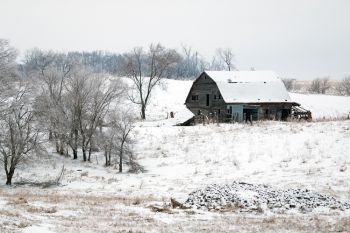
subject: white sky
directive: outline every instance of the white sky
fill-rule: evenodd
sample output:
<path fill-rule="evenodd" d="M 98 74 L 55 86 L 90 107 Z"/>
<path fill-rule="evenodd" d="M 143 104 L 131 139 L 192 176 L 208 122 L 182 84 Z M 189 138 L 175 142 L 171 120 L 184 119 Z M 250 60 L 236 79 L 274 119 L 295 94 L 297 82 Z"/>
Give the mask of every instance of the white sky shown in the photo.
<path fill-rule="evenodd" d="M 125 52 L 136 46 L 146 46 L 152 42 L 159 42 L 168 47 L 179 48 L 181 44 L 190 45 L 210 60 L 217 47 L 231 47 L 235 54 L 235 64 L 241 71 L 254 67 L 258 70 L 274 70 L 281 76 L 302 79 L 311 79 L 316 77 L 329 75 L 333 78 L 341 78 L 346 74 L 350 75 L 350 0 L 160 0 L 41 0 L 0 0 L 0 38 L 6 38 L 23 53 L 27 49 L 35 47 L 60 51 L 77 50 L 109 50 L 115 52 Z"/>

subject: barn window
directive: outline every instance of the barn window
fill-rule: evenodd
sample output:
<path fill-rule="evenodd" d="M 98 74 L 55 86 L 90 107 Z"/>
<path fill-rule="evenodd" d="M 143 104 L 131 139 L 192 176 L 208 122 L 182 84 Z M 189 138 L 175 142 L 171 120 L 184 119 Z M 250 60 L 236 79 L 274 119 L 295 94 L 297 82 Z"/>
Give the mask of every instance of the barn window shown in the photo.
<path fill-rule="evenodd" d="M 221 99 L 222 98 L 220 92 L 217 92 L 214 96 L 214 100 Z"/>
<path fill-rule="evenodd" d="M 198 101 L 199 100 L 199 96 L 197 95 L 192 95 L 192 101 Z"/>

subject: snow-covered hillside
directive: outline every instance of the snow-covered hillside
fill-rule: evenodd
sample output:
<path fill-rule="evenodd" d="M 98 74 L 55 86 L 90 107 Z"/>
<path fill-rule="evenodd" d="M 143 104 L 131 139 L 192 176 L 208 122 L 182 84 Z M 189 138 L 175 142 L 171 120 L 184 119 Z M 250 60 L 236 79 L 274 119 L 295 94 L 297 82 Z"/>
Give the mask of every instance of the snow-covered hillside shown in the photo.
<path fill-rule="evenodd" d="M 329 95 L 305 94 L 290 93 L 290 97 L 296 102 L 300 103 L 302 107 L 303 107 L 311 111 L 314 119 L 327 119 L 346 118 L 350 118 L 350 97 L 339 96 Z"/>
<path fill-rule="evenodd" d="M 172 126 L 176 123 L 187 119 L 191 114 L 184 106 L 186 96 L 191 85 L 191 81 L 182 81 L 168 80 L 166 88 L 158 88 L 152 98 L 152 102 L 148 110 L 149 120 L 136 123 L 132 136 L 135 140 L 134 151 L 138 161 L 146 171 L 140 174 L 120 173 L 112 167 L 103 167 L 104 158 L 102 153 L 93 153 L 92 163 L 87 163 L 63 157 L 53 153 L 53 149 L 48 147 L 49 153 L 25 164 L 15 173 L 14 182 L 22 178 L 44 180 L 55 177 L 64 164 L 65 170 L 62 186 L 44 189 L 36 187 L 17 187 L 9 188 L 5 186 L 4 174 L 0 173 L 0 232 L 180 232 L 350 232 L 350 211 L 327 208 L 320 208 L 304 213 L 286 211 L 272 212 L 264 208 L 259 212 L 241 212 L 239 208 L 226 211 L 213 211 L 189 209 L 183 210 L 170 208 L 170 197 L 184 203 L 191 192 L 213 184 L 222 185 L 238 182 L 246 182 L 258 185 L 269 185 L 275 189 L 306 189 L 335 198 L 344 202 L 350 202 L 350 159 L 349 155 L 350 135 L 350 121 L 300 122 L 282 122 L 272 121 L 256 122 L 252 126 L 244 124 L 216 124 L 187 127 Z M 331 117 L 330 106 L 339 114 L 346 114 L 350 109 L 350 97 L 321 96 L 307 95 L 291 94 L 291 98 L 310 108 L 317 117 Z M 175 112 L 175 119 L 165 119 L 170 111 Z M 319 108 L 323 103 L 326 108 Z M 250 194 L 242 192 L 242 196 Z"/>

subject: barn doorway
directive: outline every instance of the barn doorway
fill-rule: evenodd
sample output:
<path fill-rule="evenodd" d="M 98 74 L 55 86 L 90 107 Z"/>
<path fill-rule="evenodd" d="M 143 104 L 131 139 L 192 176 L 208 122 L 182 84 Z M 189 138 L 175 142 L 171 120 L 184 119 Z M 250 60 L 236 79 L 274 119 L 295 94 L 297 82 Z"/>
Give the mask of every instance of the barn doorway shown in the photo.
<path fill-rule="evenodd" d="M 255 121 L 259 120 L 259 106 L 255 105 L 245 105 L 243 108 L 243 112 L 244 118 L 244 120 L 246 116 L 251 116 L 253 121 Z"/>
<path fill-rule="evenodd" d="M 291 112 L 290 109 L 282 109 L 282 111 L 281 120 L 286 121 L 290 115 Z"/>
<path fill-rule="evenodd" d="M 208 93 L 206 96 L 206 106 L 209 106 L 210 96 Z"/>

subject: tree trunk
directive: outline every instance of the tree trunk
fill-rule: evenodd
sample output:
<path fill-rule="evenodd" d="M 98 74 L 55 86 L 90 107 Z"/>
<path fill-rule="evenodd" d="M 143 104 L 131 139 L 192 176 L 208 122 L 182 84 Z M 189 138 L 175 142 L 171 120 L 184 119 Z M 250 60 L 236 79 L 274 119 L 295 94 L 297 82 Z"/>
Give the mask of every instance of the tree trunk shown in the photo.
<path fill-rule="evenodd" d="M 108 164 L 111 165 L 111 147 L 108 152 Z"/>
<path fill-rule="evenodd" d="M 60 155 L 64 155 L 64 144 L 61 140 L 60 143 L 59 153 Z"/>
<path fill-rule="evenodd" d="M 91 145 L 90 145 L 88 153 L 88 159 L 89 163 L 91 161 L 90 158 L 91 160 L 92 149 Z"/>
<path fill-rule="evenodd" d="M 60 153 L 60 148 L 58 140 L 56 139 L 55 145 L 56 147 L 56 152 L 59 153 Z"/>
<path fill-rule="evenodd" d="M 121 146 L 121 148 L 119 158 L 119 172 L 121 173 L 123 169 L 122 168 L 123 154 L 123 147 L 124 141 L 122 141 Z"/>
<path fill-rule="evenodd" d="M 52 141 L 53 137 L 53 134 L 51 130 L 49 130 L 49 141 Z"/>
<path fill-rule="evenodd" d="M 110 164 L 108 162 L 108 153 L 106 148 L 104 153 L 105 157 L 105 166 L 109 166 Z"/>
<path fill-rule="evenodd" d="M 6 173 L 7 180 L 6 181 L 6 185 L 11 185 L 12 183 L 12 178 L 14 174 L 14 169 L 10 169 L 10 171 L 7 175 Z"/>
<path fill-rule="evenodd" d="M 68 157 L 69 157 L 69 146 L 70 145 L 66 144 L 65 156 Z"/>
<path fill-rule="evenodd" d="M 78 151 L 78 130 L 74 129 L 73 132 L 74 130 L 74 137 L 73 141 L 74 140 L 72 148 L 73 152 L 73 159 L 77 159 L 78 158 L 77 153 L 78 155 L 77 149 Z"/>
<path fill-rule="evenodd" d="M 71 149 L 73 150 L 73 159 L 77 159 L 78 158 L 77 154 L 77 150 L 75 148 Z"/>
<path fill-rule="evenodd" d="M 84 163 L 87 159 L 86 156 L 86 148 L 84 147 L 82 147 L 83 159 Z"/>
<path fill-rule="evenodd" d="M 146 107 L 147 106 L 143 105 L 141 107 L 141 119 L 145 120 L 146 118 Z"/>

